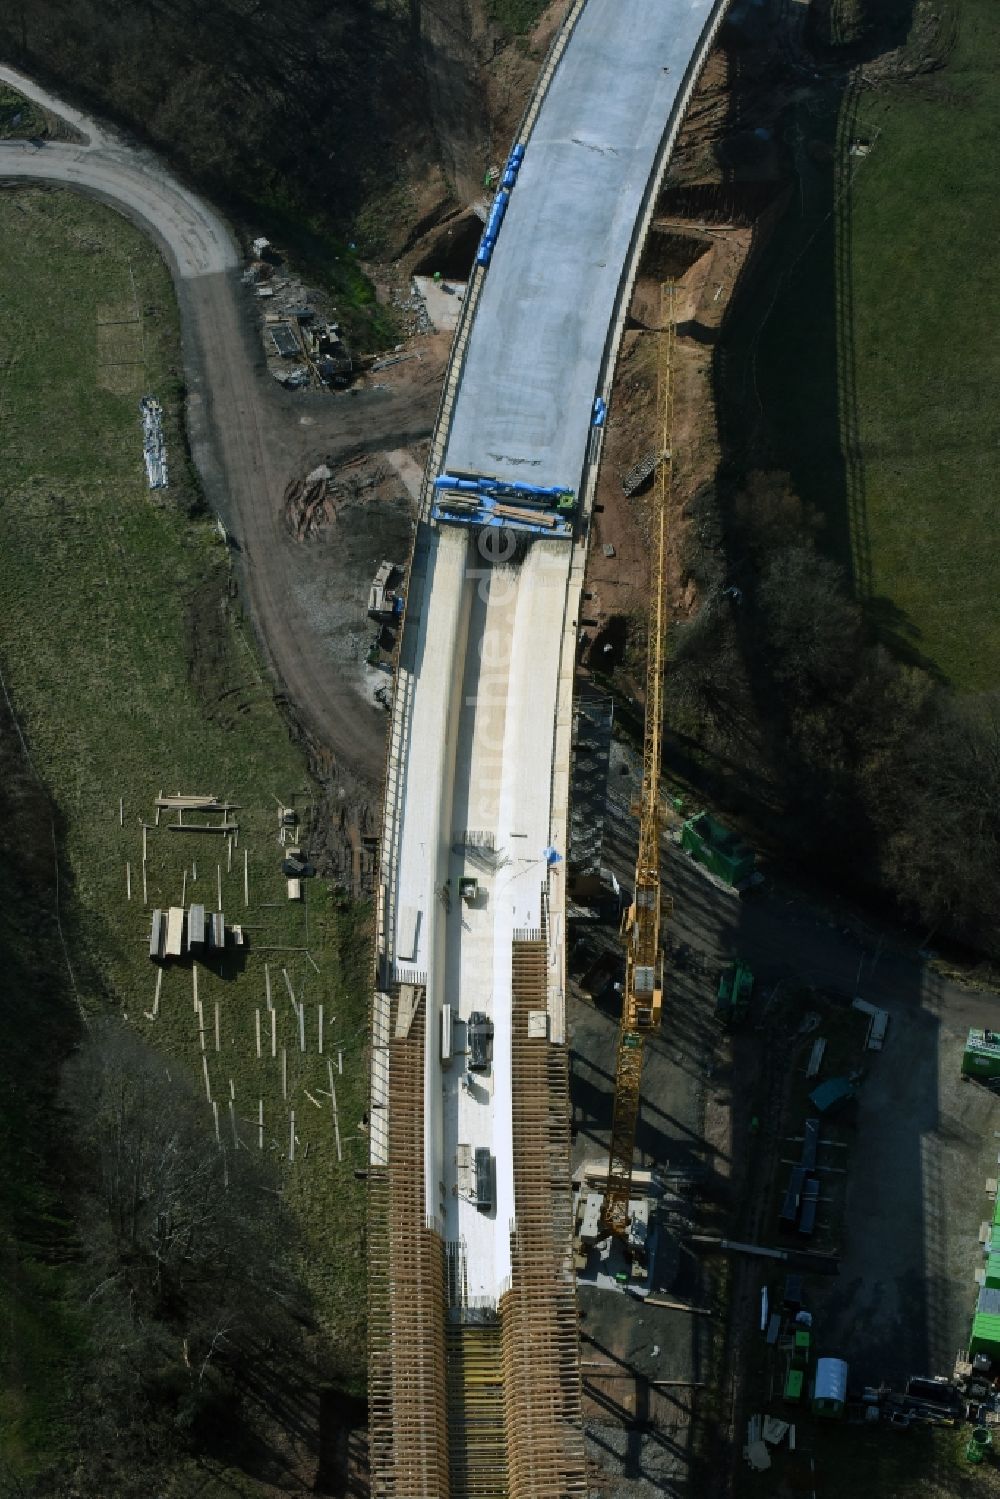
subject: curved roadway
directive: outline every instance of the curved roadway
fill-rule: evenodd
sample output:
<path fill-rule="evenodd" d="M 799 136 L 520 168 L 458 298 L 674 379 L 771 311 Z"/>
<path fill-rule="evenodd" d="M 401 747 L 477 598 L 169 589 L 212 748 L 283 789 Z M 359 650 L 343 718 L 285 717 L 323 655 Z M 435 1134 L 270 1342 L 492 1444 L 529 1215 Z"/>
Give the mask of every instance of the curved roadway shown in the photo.
<path fill-rule="evenodd" d="M 426 1215 L 464 1267 L 470 1306 L 496 1306 L 511 1281 L 511 1233 L 517 1218 L 512 1159 L 512 945 L 517 936 L 548 930 L 548 1022 L 551 1039 L 561 1043 L 564 962 L 560 862 L 565 852 L 571 686 L 587 524 L 584 512 L 574 542 L 538 539 L 505 558 L 466 529 L 427 521 L 418 535 L 398 679 L 384 846 L 383 974 L 387 980 L 426 986 L 424 1177 Z M 723 5 L 717 0 L 586 0 L 541 104 L 490 266 L 485 272 L 450 419 L 442 470 L 518 479 L 590 493 L 594 396 L 606 394 L 648 203 Z M 493 1068 L 486 1075 L 467 1071 L 468 1026 L 473 1012 L 488 1012 L 495 1030 Z M 489 1212 L 477 1207 L 463 1161 L 479 1147 L 493 1156 L 496 1188 Z M 446 1005 L 455 1019 L 456 1060 L 443 1066 L 439 1038 Z M 479 882 L 474 904 L 458 899 L 461 880 Z"/>
<path fill-rule="evenodd" d="M 0 78 L 72 125 L 84 139 L 77 142 L 50 141 L 37 148 L 26 141 L 0 141 L 0 181 L 37 180 L 63 185 L 106 201 L 137 222 L 162 247 L 175 282 L 181 315 L 190 442 L 209 503 L 220 512 L 239 547 L 236 555 L 261 643 L 293 705 L 323 745 L 332 750 L 342 774 L 346 767 L 360 776 L 363 784 L 376 784 L 384 762 L 385 716 L 352 688 L 317 625 L 296 597 L 295 558 L 290 558 L 280 510 L 284 487 L 300 462 L 305 440 L 296 432 L 297 415 L 282 412 L 282 394 L 260 370 L 263 358 L 246 292 L 239 283 L 240 248 L 223 218 L 172 174 L 156 154 L 86 116 L 10 66 L 0 65 Z M 428 394 L 365 391 L 349 399 L 328 400 L 320 413 L 310 407 L 317 425 L 317 457 L 370 443 L 376 431 L 390 438 L 386 446 L 402 446 L 427 436 L 432 417 Z"/>

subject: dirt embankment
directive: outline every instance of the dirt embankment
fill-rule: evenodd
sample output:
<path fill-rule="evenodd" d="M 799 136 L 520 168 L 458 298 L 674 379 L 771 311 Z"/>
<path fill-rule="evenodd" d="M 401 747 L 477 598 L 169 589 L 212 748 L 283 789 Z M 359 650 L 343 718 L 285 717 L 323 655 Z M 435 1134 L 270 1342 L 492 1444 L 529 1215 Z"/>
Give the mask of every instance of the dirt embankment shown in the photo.
<path fill-rule="evenodd" d="M 785 189 L 771 126 L 782 104 L 769 55 L 740 54 L 736 63 L 724 41 L 711 55 L 692 99 L 642 259 L 615 374 L 588 566 L 579 664 L 604 676 L 623 671 L 619 684 L 641 701 L 649 572 L 653 470 L 630 498 L 625 492 L 627 475 L 662 448 L 656 398 L 664 308 L 660 290 L 667 281 L 674 285 L 673 413 L 667 592 L 672 619 L 688 618 L 697 608 L 696 591 L 685 561 L 690 552 L 694 496 L 715 478 L 721 455 L 717 422 L 715 351 L 736 286 L 766 239 L 770 221 Z"/>

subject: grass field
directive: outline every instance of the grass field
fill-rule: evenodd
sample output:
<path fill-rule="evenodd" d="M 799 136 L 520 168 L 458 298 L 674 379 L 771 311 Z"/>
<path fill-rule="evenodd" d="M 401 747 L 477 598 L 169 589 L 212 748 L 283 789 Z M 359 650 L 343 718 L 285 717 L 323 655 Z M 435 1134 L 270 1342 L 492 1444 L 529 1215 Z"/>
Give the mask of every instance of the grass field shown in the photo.
<path fill-rule="evenodd" d="M 36 104 L 26 99 L 8 85 L 0 82 L 0 138 L 27 138 L 35 136 L 42 136 L 48 133 L 46 118 Z"/>
<path fill-rule="evenodd" d="M 863 101 L 857 134 L 878 138 L 856 181 L 850 227 L 853 299 L 850 311 L 864 503 L 873 596 L 889 598 L 920 652 L 960 689 L 993 688 L 1000 674 L 1000 621 L 994 604 L 1000 590 L 1000 555 L 996 546 L 995 468 L 1000 436 L 1000 346 L 994 333 L 1000 316 L 1000 291 L 990 251 L 1000 232 L 1000 204 L 989 142 L 1000 102 L 995 60 L 1000 48 L 1000 13 L 990 0 L 960 0 L 957 40 L 943 70 L 896 85 L 885 96 Z"/>
<path fill-rule="evenodd" d="M 87 1010 L 120 1012 L 203 1088 L 202 1042 L 224 1137 L 256 1152 L 259 1101 L 264 1105 L 266 1150 L 280 1160 L 289 1154 L 290 1112 L 295 1112 L 296 1161 L 283 1166 L 288 1197 L 300 1213 L 309 1247 L 306 1275 L 339 1359 L 342 1384 L 360 1388 L 364 1379 L 363 1192 L 352 1171 L 362 1159 L 367 946 L 364 911 L 341 903 L 323 881 L 306 881 L 302 904 L 288 902 L 278 839 L 278 802 L 294 806 L 307 823 L 315 793 L 230 597 L 227 551 L 198 508 L 181 436 L 178 325 L 168 273 L 151 245 L 117 213 L 62 192 L 28 189 L 0 194 L 0 318 L 7 340 L 0 372 L 0 667 L 36 767 L 57 808 L 64 851 L 63 910 L 77 982 Z M 199 964 L 198 985 L 205 1030 L 200 1036 L 190 966 L 167 969 L 154 1019 L 154 968 L 147 955 L 150 907 L 195 900 L 214 910 L 219 886 L 227 921 L 243 922 L 248 942 L 213 969 Z M 16 1335 L 0 1351 L 10 1396 L 0 1395 L 0 1460 L 45 1454 L 35 1418 L 47 1408 L 49 1443 L 58 1443 L 60 1361 L 50 1350 L 67 1342 L 58 1326 L 26 1380 Z M 240 805 L 238 845 L 217 835 L 172 833 L 153 814 L 159 790 L 214 793 Z M 16 1330 L 25 1318 L 44 1328 L 64 1315 L 65 1275 L 47 1293 L 44 1264 L 13 1247 L 22 1275 L 0 1282 L 0 1316 Z M 148 391 L 163 401 L 172 487 L 154 497 L 145 486 L 137 402 Z M 6 960 L 61 984 L 64 971 L 54 944 L 32 951 L 25 925 L 0 926 Z M 20 823 L 34 852 L 52 859 L 45 822 Z M 327 1076 L 333 1061 L 343 1159 L 337 1160 Z M 304 1010 L 305 1051 L 282 968 Z M 265 967 L 271 983 L 277 1054 L 272 1060 Z M 55 1116 L 35 1099 L 30 1109 L 54 1130 Z M 147 823 L 147 894 L 142 889 L 143 822 Z M 33 1394 L 21 1418 L 14 1407 L 26 1384 Z M 255 1017 L 261 1014 L 262 1058 L 256 1056 Z M 281 1050 L 286 1051 L 288 1098 L 283 1098 Z M 323 1053 L 319 1051 L 319 1005 L 324 1006 Z M 251 901 L 244 903 L 244 857 Z"/>
<path fill-rule="evenodd" d="M 768 268 L 749 293 L 735 322 L 729 407 L 751 461 L 789 469 L 801 494 L 827 514 L 826 543 L 849 567 L 874 619 L 897 645 L 966 692 L 992 687 L 1000 671 L 1000 618 L 992 604 L 1000 587 L 1000 558 L 994 545 L 993 459 L 1000 441 L 1000 414 L 996 401 L 1000 352 L 994 332 L 1000 313 L 1000 289 L 989 252 L 1000 228 L 1000 209 L 989 142 L 1000 98 L 994 61 L 1000 42 L 1000 13 L 990 0 L 957 0 L 954 41 L 949 24 L 914 49 L 943 54 L 943 67 L 843 97 L 834 91 L 792 108 L 783 130 L 798 172 L 796 191 L 768 255 Z M 866 157 L 849 154 L 852 141 L 874 142 Z M 927 25 L 927 6 L 915 6 L 916 26 Z"/>

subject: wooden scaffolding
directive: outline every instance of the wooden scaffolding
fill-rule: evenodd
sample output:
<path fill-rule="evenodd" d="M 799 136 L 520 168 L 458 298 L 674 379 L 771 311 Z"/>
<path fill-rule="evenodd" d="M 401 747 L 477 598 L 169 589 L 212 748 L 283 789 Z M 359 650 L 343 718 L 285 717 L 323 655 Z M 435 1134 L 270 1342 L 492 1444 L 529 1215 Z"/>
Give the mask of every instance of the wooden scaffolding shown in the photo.
<path fill-rule="evenodd" d="M 371 1170 L 369 1184 L 369 1363 L 371 1464 L 374 1499 L 451 1499 L 446 1415 L 447 1381 L 445 1350 L 446 1278 L 444 1242 L 426 1223 L 424 1180 L 424 1049 L 426 998 L 422 987 L 403 984 L 393 992 L 388 1050 L 393 1102 L 388 1112 L 388 1166 Z"/>
<path fill-rule="evenodd" d="M 512 1236 L 512 1285 L 501 1301 L 501 1347 L 506 1415 L 510 1499 L 566 1499 L 587 1493 L 577 1312 L 571 1261 L 572 1209 L 570 1186 L 569 1078 L 565 1047 L 551 1043 L 540 1020 L 547 1008 L 547 942 L 543 931 L 517 934 L 513 946 L 512 1078 L 514 1181 L 516 1221 Z"/>

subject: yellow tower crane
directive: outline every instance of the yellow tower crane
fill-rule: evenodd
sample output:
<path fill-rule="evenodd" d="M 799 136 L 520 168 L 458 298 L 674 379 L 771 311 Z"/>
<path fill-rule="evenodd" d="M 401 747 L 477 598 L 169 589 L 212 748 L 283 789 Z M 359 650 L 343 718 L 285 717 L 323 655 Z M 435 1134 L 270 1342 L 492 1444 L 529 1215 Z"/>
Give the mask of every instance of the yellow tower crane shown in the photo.
<path fill-rule="evenodd" d="M 642 790 L 637 809 L 640 827 L 633 902 L 624 914 L 621 928 L 625 955 L 625 977 L 617 1056 L 613 1116 L 607 1184 L 601 1214 L 602 1227 L 618 1236 L 627 1237 L 635 1139 L 638 1118 L 645 1037 L 660 1026 L 662 1002 L 661 913 L 668 903 L 660 893 L 660 803 L 659 794 L 666 613 L 665 595 L 668 497 L 671 485 L 674 323 L 674 285 L 668 282 L 661 287 L 661 332 L 658 339 L 657 420 L 661 443 L 655 481 L 652 535 L 653 547 L 647 647 L 647 667 Z"/>

